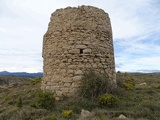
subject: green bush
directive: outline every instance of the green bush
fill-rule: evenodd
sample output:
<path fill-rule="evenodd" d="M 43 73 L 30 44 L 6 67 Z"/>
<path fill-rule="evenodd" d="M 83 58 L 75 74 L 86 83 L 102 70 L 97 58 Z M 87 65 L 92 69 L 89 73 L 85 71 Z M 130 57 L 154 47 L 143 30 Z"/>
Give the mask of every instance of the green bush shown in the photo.
<path fill-rule="evenodd" d="M 80 93 L 83 98 L 91 99 L 95 99 L 96 98 L 100 95 L 106 93 L 110 93 L 112 88 L 112 86 L 113 85 L 109 84 L 109 80 L 107 75 L 103 74 L 103 75 L 96 74 L 94 71 L 90 71 L 89 73 L 84 74 L 84 76 L 83 76 L 81 85 L 80 89 Z"/>
<path fill-rule="evenodd" d="M 62 113 L 62 117 L 66 119 L 70 119 L 73 113 L 73 111 L 71 110 L 64 110 Z"/>
<path fill-rule="evenodd" d="M 127 73 L 126 71 L 125 73 L 121 73 L 117 74 L 116 78 L 117 80 L 117 86 L 122 87 L 123 87 L 123 83 L 125 82 L 135 84 L 135 78 Z"/>
<path fill-rule="evenodd" d="M 123 87 L 122 83 L 123 84 L 124 81 L 125 83 L 126 77 L 127 75 L 123 73 L 120 73 L 116 75 L 117 87 Z"/>
<path fill-rule="evenodd" d="M 112 107 L 116 105 L 117 99 L 116 97 L 110 94 L 104 94 L 100 96 L 99 99 L 99 104 L 105 106 Z"/>
<path fill-rule="evenodd" d="M 36 79 L 35 77 L 33 81 L 31 81 L 31 85 L 35 85 L 41 83 L 42 79 L 43 78 L 38 77 Z"/>
<path fill-rule="evenodd" d="M 133 83 L 134 83 L 135 78 L 132 76 L 131 76 L 127 78 L 127 80 Z"/>
<path fill-rule="evenodd" d="M 133 90 L 135 87 L 135 78 L 133 76 L 129 75 L 127 74 L 129 73 L 123 73 L 121 74 L 117 74 L 117 86 L 123 88 L 127 89 L 128 90 Z"/>
<path fill-rule="evenodd" d="M 136 86 L 132 83 L 130 83 L 124 82 L 123 85 L 124 88 L 128 90 L 133 90 L 135 87 Z"/>
<path fill-rule="evenodd" d="M 55 99 L 52 93 L 48 92 L 44 92 L 41 90 L 40 89 L 36 95 L 36 99 L 35 100 L 31 105 L 32 107 L 39 108 L 50 109 L 54 106 L 55 100 Z"/>
<path fill-rule="evenodd" d="M 154 94 L 156 92 L 154 88 L 147 88 L 146 91 L 147 94 Z"/>
<path fill-rule="evenodd" d="M 160 89 L 160 83 L 157 87 L 157 89 Z"/>
<path fill-rule="evenodd" d="M 106 115 L 102 114 L 100 115 L 98 115 L 99 120 L 109 120 L 109 119 Z"/>
<path fill-rule="evenodd" d="M 22 103 L 22 99 L 23 98 L 19 97 L 17 103 L 17 107 L 21 108 L 23 104 Z"/>
<path fill-rule="evenodd" d="M 50 115 L 49 118 L 48 116 L 46 120 L 57 120 L 56 116 L 54 115 Z"/>
<path fill-rule="evenodd" d="M 127 91 L 126 90 L 125 88 L 117 86 L 117 87 L 112 90 L 111 94 L 117 96 L 123 97 L 126 96 Z"/>

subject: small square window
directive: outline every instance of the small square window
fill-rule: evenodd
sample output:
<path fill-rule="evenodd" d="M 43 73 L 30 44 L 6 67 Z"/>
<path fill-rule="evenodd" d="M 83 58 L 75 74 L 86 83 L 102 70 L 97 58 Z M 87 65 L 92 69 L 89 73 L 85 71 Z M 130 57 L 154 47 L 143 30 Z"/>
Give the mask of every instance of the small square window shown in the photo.
<path fill-rule="evenodd" d="M 80 49 L 80 54 L 83 54 L 83 49 Z"/>

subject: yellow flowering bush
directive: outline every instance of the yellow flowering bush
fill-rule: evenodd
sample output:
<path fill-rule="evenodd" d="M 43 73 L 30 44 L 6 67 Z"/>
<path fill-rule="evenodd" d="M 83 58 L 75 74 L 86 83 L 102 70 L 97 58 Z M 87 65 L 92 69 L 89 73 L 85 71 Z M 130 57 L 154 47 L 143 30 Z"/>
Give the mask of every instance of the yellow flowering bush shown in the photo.
<path fill-rule="evenodd" d="M 73 113 L 73 111 L 71 110 L 64 110 L 62 113 L 62 117 L 66 119 L 70 119 Z"/>

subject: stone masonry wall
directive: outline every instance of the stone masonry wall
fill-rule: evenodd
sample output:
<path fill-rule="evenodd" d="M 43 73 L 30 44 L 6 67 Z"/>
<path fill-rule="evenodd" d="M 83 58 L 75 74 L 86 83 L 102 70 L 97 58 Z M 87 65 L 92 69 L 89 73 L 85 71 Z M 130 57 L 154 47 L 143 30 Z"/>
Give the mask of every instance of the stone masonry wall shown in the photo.
<path fill-rule="evenodd" d="M 54 92 L 57 97 L 60 97 L 64 95 L 67 96 L 73 95 L 77 90 L 80 84 L 83 73 L 92 69 L 100 73 L 107 73 L 112 84 L 116 84 L 115 65 L 114 60 L 114 56 L 112 34 L 111 25 L 110 20 L 108 14 L 101 9 L 95 7 L 87 6 L 82 6 L 77 8 L 75 7 L 68 7 L 64 9 L 59 9 L 54 12 L 51 16 L 49 25 L 48 30 L 44 36 L 43 47 L 43 54 L 44 64 L 43 68 L 44 72 L 44 75 L 41 87 L 44 90 Z"/>

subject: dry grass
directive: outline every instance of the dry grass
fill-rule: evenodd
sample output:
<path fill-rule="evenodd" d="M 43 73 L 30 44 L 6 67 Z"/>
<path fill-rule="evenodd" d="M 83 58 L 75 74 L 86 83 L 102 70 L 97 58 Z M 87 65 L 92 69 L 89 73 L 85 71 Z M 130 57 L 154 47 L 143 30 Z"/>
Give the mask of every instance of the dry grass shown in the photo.
<path fill-rule="evenodd" d="M 75 97 L 71 98 L 66 98 L 65 97 L 63 101 L 56 102 L 54 107 L 50 110 L 44 109 L 38 109 L 31 107 L 31 103 L 34 101 L 36 97 L 35 94 L 39 91 L 40 87 L 40 83 L 38 83 L 34 85 L 31 84 L 31 79 L 26 79 L 22 82 L 15 83 L 15 86 L 12 86 L 4 88 L 0 88 L 0 120 L 47 120 L 51 115 L 55 115 L 55 117 L 59 120 L 63 120 L 62 116 L 61 114 L 63 110 L 72 110 L 73 112 L 73 116 L 72 114 L 71 120 L 75 120 L 79 118 L 82 109 L 88 110 L 94 113 L 89 119 L 102 120 L 113 120 L 118 119 L 117 117 L 122 114 L 126 116 L 128 119 L 133 120 L 159 120 L 160 116 L 160 80 L 160 74 L 127 74 L 127 77 L 133 76 L 135 82 L 135 86 L 139 85 L 137 88 L 136 86 L 134 90 L 127 90 L 123 88 L 119 87 L 115 90 L 114 89 L 113 94 L 117 96 L 119 99 L 116 107 L 111 108 L 99 106 L 96 100 L 95 101 L 91 101 L 87 99 Z M 117 80 L 121 80 L 122 83 L 125 79 L 124 74 L 120 73 L 122 74 L 117 74 Z M 16 104 L 20 96 L 22 99 L 22 108 L 17 108 Z M 142 84 L 140 83 L 146 83 L 144 84 L 140 85 Z"/>

